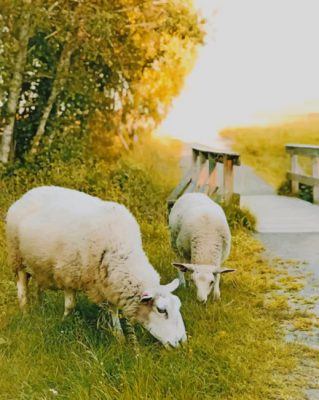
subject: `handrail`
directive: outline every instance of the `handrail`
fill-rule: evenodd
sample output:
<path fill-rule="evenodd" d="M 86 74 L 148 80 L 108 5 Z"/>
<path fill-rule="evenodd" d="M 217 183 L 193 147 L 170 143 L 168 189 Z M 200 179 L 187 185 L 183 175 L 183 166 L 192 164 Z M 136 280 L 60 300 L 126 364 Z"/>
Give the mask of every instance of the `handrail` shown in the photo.
<path fill-rule="evenodd" d="M 313 201 L 315 204 L 319 204 L 319 146 L 314 145 L 292 144 L 287 144 L 285 147 L 287 152 L 291 157 L 291 161 L 290 170 L 286 173 L 287 178 L 291 183 L 291 190 L 292 194 L 298 194 L 299 190 L 299 183 L 314 187 L 313 188 Z M 298 156 L 308 157 L 312 159 L 312 175 L 308 175 L 304 174 L 299 164 Z"/>
<path fill-rule="evenodd" d="M 226 156 L 228 160 L 229 159 L 233 160 L 234 165 L 240 165 L 240 154 L 235 152 L 229 151 L 223 151 L 214 149 L 207 146 L 201 145 L 197 145 L 191 148 L 193 152 L 198 152 L 204 154 L 210 155 L 214 158 L 219 162 L 223 162 L 223 157 Z"/>
<path fill-rule="evenodd" d="M 227 205 L 231 202 L 233 195 L 233 165 L 240 166 L 240 154 L 230 151 L 222 151 L 200 145 L 197 145 L 192 148 L 192 165 L 189 171 L 184 175 L 179 183 L 169 196 L 167 200 L 169 210 L 173 205 L 178 197 L 184 193 L 193 192 L 201 192 L 211 196 L 217 191 L 217 163 L 224 163 L 223 174 L 222 198 Z"/>
<path fill-rule="evenodd" d="M 288 144 L 284 147 L 286 147 L 286 152 L 292 154 L 314 157 L 319 156 L 319 146 L 315 145 L 301 144 Z"/>

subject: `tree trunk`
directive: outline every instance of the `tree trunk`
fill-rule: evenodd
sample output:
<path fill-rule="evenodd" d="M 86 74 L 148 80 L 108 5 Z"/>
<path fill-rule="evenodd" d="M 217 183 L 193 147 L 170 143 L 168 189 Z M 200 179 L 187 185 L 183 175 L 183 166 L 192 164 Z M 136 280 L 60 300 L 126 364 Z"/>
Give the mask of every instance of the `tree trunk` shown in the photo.
<path fill-rule="evenodd" d="M 118 136 L 125 150 L 127 151 L 131 150 L 129 148 L 129 146 L 122 133 L 119 130 L 118 135 Z"/>
<path fill-rule="evenodd" d="M 24 3 L 26 6 L 24 14 L 21 20 L 21 25 L 18 37 L 19 48 L 15 62 L 15 65 L 9 90 L 9 94 L 7 106 L 7 116 L 2 137 L 0 152 L 0 161 L 5 164 L 9 161 L 10 154 L 13 143 L 14 135 L 15 117 L 17 110 L 18 103 L 22 87 L 23 79 L 23 73 L 26 65 L 28 44 L 30 33 L 30 10 L 28 6 L 31 0 L 25 0 Z"/>
<path fill-rule="evenodd" d="M 118 129 L 118 136 L 125 150 L 128 151 L 130 150 L 129 145 L 126 140 L 123 134 L 123 128 L 125 125 L 125 114 L 123 110 L 123 108 L 120 112 L 120 123 Z"/>
<path fill-rule="evenodd" d="M 65 81 L 65 75 L 69 68 L 71 58 L 74 48 L 67 43 L 62 51 L 57 69 L 56 76 L 52 86 L 52 89 L 38 126 L 36 133 L 32 140 L 31 153 L 33 155 L 37 152 L 41 139 L 45 132 L 47 122 L 57 97 L 58 96 Z"/>

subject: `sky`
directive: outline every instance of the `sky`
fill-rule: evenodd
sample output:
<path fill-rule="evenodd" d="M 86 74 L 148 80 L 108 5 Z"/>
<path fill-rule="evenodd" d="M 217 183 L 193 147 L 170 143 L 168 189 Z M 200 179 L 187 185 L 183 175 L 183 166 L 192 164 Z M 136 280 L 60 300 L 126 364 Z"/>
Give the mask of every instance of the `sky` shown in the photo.
<path fill-rule="evenodd" d="M 207 19 L 205 45 L 200 48 L 197 62 L 192 72 L 187 78 L 185 87 L 180 96 L 175 100 L 171 111 L 157 132 L 192 142 L 198 142 L 209 145 L 221 129 L 226 127 L 268 123 L 276 121 L 283 116 L 319 111 L 319 0 L 193 0 L 202 15 Z"/>

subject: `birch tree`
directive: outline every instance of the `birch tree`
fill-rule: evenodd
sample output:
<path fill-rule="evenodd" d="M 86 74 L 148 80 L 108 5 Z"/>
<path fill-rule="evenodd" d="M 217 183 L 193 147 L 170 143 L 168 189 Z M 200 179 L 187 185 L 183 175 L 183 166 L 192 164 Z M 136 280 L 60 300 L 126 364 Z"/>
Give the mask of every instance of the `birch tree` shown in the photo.
<path fill-rule="evenodd" d="M 31 32 L 30 22 L 31 12 L 30 8 L 31 0 L 24 0 L 20 19 L 19 20 L 19 30 L 17 38 L 18 48 L 15 60 L 13 73 L 9 88 L 9 94 L 7 103 L 6 118 L 6 123 L 3 130 L 0 151 L 0 161 L 5 164 L 9 161 L 10 154 L 12 154 L 12 147 L 14 140 L 14 135 L 15 117 L 20 94 L 22 89 L 23 77 L 27 57 L 28 43 Z"/>
<path fill-rule="evenodd" d="M 36 133 L 34 136 L 32 141 L 31 154 L 35 154 L 37 152 L 41 139 L 45 132 L 45 128 L 56 99 L 60 92 L 64 84 L 69 67 L 72 54 L 75 48 L 70 42 L 66 44 L 61 53 L 61 56 L 58 63 L 56 75 L 47 103 L 44 109 L 41 117 L 39 123 Z"/>

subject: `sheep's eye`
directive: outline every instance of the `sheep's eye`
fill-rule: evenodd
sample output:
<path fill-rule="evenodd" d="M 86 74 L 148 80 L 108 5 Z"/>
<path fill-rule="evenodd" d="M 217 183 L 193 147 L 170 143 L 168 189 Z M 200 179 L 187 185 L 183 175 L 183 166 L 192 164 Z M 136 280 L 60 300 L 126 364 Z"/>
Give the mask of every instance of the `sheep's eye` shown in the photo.
<path fill-rule="evenodd" d="M 166 309 L 162 309 L 158 307 L 156 307 L 158 312 L 162 314 L 166 314 L 167 316 L 167 312 Z"/>
<path fill-rule="evenodd" d="M 210 281 L 210 285 L 211 287 L 214 283 L 214 280 Z"/>

